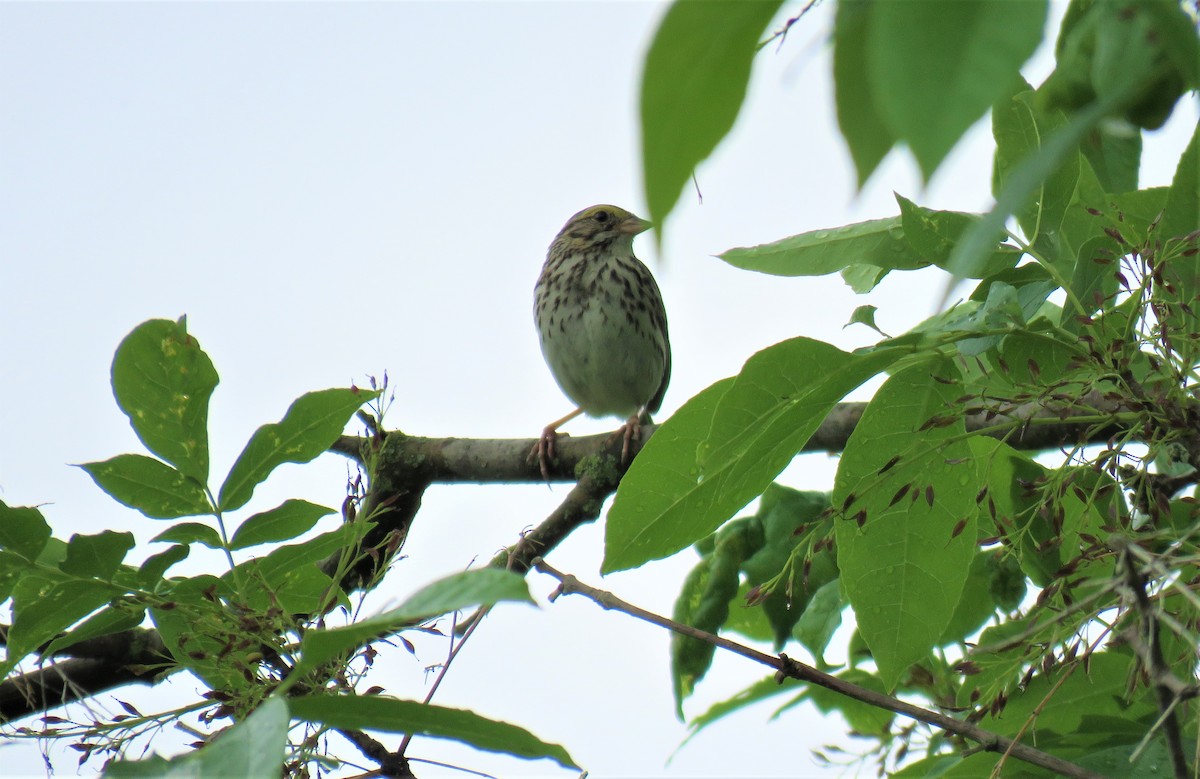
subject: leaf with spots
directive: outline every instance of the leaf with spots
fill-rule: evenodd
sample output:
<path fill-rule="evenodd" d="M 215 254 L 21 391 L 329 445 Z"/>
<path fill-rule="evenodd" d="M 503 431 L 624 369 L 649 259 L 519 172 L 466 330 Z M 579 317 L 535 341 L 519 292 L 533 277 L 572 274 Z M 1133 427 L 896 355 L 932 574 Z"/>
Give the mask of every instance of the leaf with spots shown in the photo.
<path fill-rule="evenodd" d="M 209 472 L 209 453 L 207 431 L 209 399 L 219 380 L 213 364 L 196 339 L 187 332 L 185 317 L 176 322 L 161 319 L 148 321 L 135 328 L 120 344 L 113 360 L 111 378 L 114 395 L 120 408 L 128 417 L 135 432 L 147 449 L 202 485 L 207 483 Z"/>
<path fill-rule="evenodd" d="M 926 656 L 941 638 L 959 602 L 975 550 L 975 473 L 964 438 L 965 428 L 960 414 L 949 425 L 925 425 L 927 420 L 953 407 L 957 387 L 934 380 L 931 374 L 954 381 L 958 371 L 948 362 L 936 365 L 918 364 L 894 374 L 875 395 L 846 445 L 835 481 L 833 504 L 846 506 L 835 526 L 841 581 L 854 611 L 861 635 L 871 650 L 888 689 L 893 688 L 909 666 Z M 864 510 L 867 518 L 861 526 L 851 519 Z"/>
<path fill-rule="evenodd" d="M 352 388 L 323 390 L 304 394 L 292 404 L 280 422 L 263 425 L 254 434 L 234 464 L 221 489 L 219 503 L 221 511 L 230 511 L 241 507 L 250 499 L 255 488 L 277 467 L 285 462 L 304 463 L 311 461 L 327 450 L 342 432 L 348 421 L 361 406 L 377 396 L 377 392 Z"/>
<path fill-rule="evenodd" d="M 117 455 L 106 461 L 81 464 L 80 466 L 103 491 L 122 504 L 135 509 L 154 519 L 169 519 L 206 514 L 211 511 L 208 498 L 201 484 L 181 471 L 151 457 L 134 454 Z"/>
<path fill-rule="evenodd" d="M 13 609 L 12 625 L 7 635 L 6 660 L 0 664 L 0 673 L 6 674 L 30 653 L 79 620 L 105 605 L 114 595 L 114 589 L 89 580 L 66 579 L 60 574 L 48 572 L 26 575 L 15 586 L 12 593 Z"/>

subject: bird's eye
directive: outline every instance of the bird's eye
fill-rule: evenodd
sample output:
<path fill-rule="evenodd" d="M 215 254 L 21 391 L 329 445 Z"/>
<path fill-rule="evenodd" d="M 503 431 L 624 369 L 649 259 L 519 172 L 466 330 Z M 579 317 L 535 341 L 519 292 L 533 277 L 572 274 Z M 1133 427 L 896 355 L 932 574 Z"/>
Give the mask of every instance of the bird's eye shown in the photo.
<path fill-rule="evenodd" d="M 595 220 L 601 223 L 605 223 L 609 220 L 610 216 L 609 212 L 602 210 L 594 215 Z"/>

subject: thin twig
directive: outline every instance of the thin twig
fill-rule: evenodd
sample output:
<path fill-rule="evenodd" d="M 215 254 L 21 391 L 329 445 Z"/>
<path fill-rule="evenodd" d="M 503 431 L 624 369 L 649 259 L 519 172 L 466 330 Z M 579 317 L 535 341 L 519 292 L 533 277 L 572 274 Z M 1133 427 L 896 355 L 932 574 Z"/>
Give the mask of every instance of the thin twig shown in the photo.
<path fill-rule="evenodd" d="M 1138 617 L 1137 623 L 1121 633 L 1143 666 L 1153 688 L 1161 716 L 1159 720 L 1170 758 L 1175 779 L 1186 779 L 1189 775 L 1187 756 L 1184 749 L 1182 733 L 1175 709 L 1177 702 L 1189 691 L 1190 697 L 1195 695 L 1195 687 L 1186 685 L 1173 674 L 1163 655 L 1159 637 L 1158 621 L 1146 590 L 1146 579 L 1135 561 L 1131 543 L 1126 542 L 1122 547 L 1119 560 L 1120 573 L 1123 579 L 1125 600 L 1129 609 Z"/>
<path fill-rule="evenodd" d="M 770 655 L 722 637 L 653 613 L 627 603 L 611 593 L 585 585 L 573 576 L 559 572 L 539 558 L 533 561 L 533 568 L 558 580 L 561 586 L 550 596 L 552 601 L 562 594 L 582 594 L 607 610 L 616 610 L 683 635 L 703 641 L 775 669 L 777 682 L 790 678 L 813 683 L 873 706 L 917 720 L 978 743 L 991 752 L 1010 752 L 1013 757 L 1073 779 L 1103 779 L 1100 775 L 1072 763 L 971 724 L 850 683 L 787 657 Z"/>

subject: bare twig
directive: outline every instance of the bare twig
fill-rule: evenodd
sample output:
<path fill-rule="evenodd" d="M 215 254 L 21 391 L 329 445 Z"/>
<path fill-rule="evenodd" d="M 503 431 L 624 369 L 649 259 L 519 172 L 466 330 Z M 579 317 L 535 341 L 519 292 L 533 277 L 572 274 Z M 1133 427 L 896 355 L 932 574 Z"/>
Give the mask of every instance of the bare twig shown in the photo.
<path fill-rule="evenodd" d="M 588 586 L 572 576 L 558 571 L 538 558 L 532 562 L 534 569 L 554 577 L 561 583 L 551 600 L 562 594 L 582 594 L 608 610 L 616 610 L 683 635 L 703 641 L 775 669 L 777 681 L 792 678 L 821 686 L 867 704 L 915 719 L 980 744 L 988 752 L 1008 752 L 1013 757 L 1073 779 L 1102 779 L 1100 775 L 1079 766 L 964 721 L 953 718 L 850 683 L 793 660 L 785 655 L 770 655 L 725 638 L 650 612 L 623 601 L 611 593 Z"/>
<path fill-rule="evenodd" d="M 1146 589 L 1147 581 L 1129 548 L 1130 543 L 1121 538 L 1122 545 L 1119 561 L 1119 571 L 1124 584 L 1123 593 L 1127 606 L 1137 617 L 1136 622 L 1122 632 L 1122 636 L 1137 656 L 1151 682 L 1161 715 L 1159 720 L 1172 764 L 1173 773 L 1176 779 L 1186 779 L 1190 774 L 1180 726 L 1175 710 L 1176 703 L 1185 698 L 1195 697 L 1197 690 L 1195 685 L 1187 685 L 1175 676 L 1163 656 L 1156 614 Z"/>

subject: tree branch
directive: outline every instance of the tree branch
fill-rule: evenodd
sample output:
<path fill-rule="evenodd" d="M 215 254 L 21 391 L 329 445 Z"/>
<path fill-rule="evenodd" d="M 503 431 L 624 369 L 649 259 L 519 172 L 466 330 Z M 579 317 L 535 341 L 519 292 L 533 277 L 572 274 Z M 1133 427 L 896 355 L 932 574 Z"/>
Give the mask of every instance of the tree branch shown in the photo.
<path fill-rule="evenodd" d="M 773 656 L 722 637 L 658 615 L 627 603 L 611 593 L 588 586 L 571 575 L 559 572 L 539 559 L 533 562 L 533 568 L 560 581 L 560 587 L 551 597 L 552 602 L 559 594 L 582 594 L 607 610 L 616 610 L 683 635 L 703 641 L 775 669 L 777 681 L 781 683 L 784 678 L 792 678 L 821 686 L 867 704 L 915 719 L 980 744 L 986 751 L 1007 753 L 1013 757 L 1073 779 L 1103 779 L 1100 775 L 1074 764 L 961 720 L 910 704 L 895 698 L 848 682 L 791 659 L 785 655 Z"/>
<path fill-rule="evenodd" d="M 1138 657 L 1153 687 L 1161 716 L 1160 721 L 1176 779 L 1186 779 L 1190 774 L 1182 733 L 1176 712 L 1176 704 L 1197 694 L 1195 686 L 1186 685 L 1172 672 L 1164 657 L 1160 641 L 1158 621 L 1146 590 L 1147 579 L 1139 569 L 1126 539 L 1114 539 L 1122 547 L 1119 560 L 1126 605 L 1137 617 L 1136 622 L 1120 634 Z"/>
<path fill-rule="evenodd" d="M 373 482 L 360 510 L 373 516 L 376 524 L 362 545 L 365 550 L 339 581 L 347 591 L 368 587 L 380 577 L 402 546 L 426 491 L 431 484 L 486 483 L 533 483 L 543 481 L 537 463 L 528 456 L 537 439 L 423 438 L 392 432 L 368 437 L 341 436 L 330 450 L 373 466 Z M 0 683 L 0 716 L 9 721 L 39 713 L 71 701 L 89 697 L 132 682 L 153 683 L 159 679 L 143 670 L 165 662 L 157 632 L 140 628 L 106 637 L 75 645 L 56 655 L 60 658 L 74 658 Z M 534 557 L 546 554 L 576 528 L 597 518 L 603 502 L 615 489 L 625 468 L 618 466 L 620 442 L 608 434 L 560 438 L 550 470 L 551 480 L 577 482 L 561 506 L 533 531 L 494 559 L 491 564 L 525 572 Z M 1116 431 L 1115 426 L 1095 424 L 1096 415 L 1124 410 L 1094 393 L 1079 400 L 1078 407 L 1088 410 L 1088 421 L 1072 421 L 1069 410 L 1029 404 L 1003 411 L 982 411 L 967 417 L 967 430 L 987 430 L 993 435 L 1010 434 L 1007 441 L 1017 449 L 1048 450 L 1082 443 L 1101 443 Z M 865 403 L 837 403 L 800 452 L 841 452 L 865 409 Z M 636 455 L 658 427 L 646 425 L 639 440 L 632 442 L 631 453 Z M 335 573 L 338 561 L 332 557 L 321 566 L 326 573 Z M 126 647 L 147 646 L 144 654 L 130 655 Z M 595 458 L 580 471 L 580 464 Z"/>

